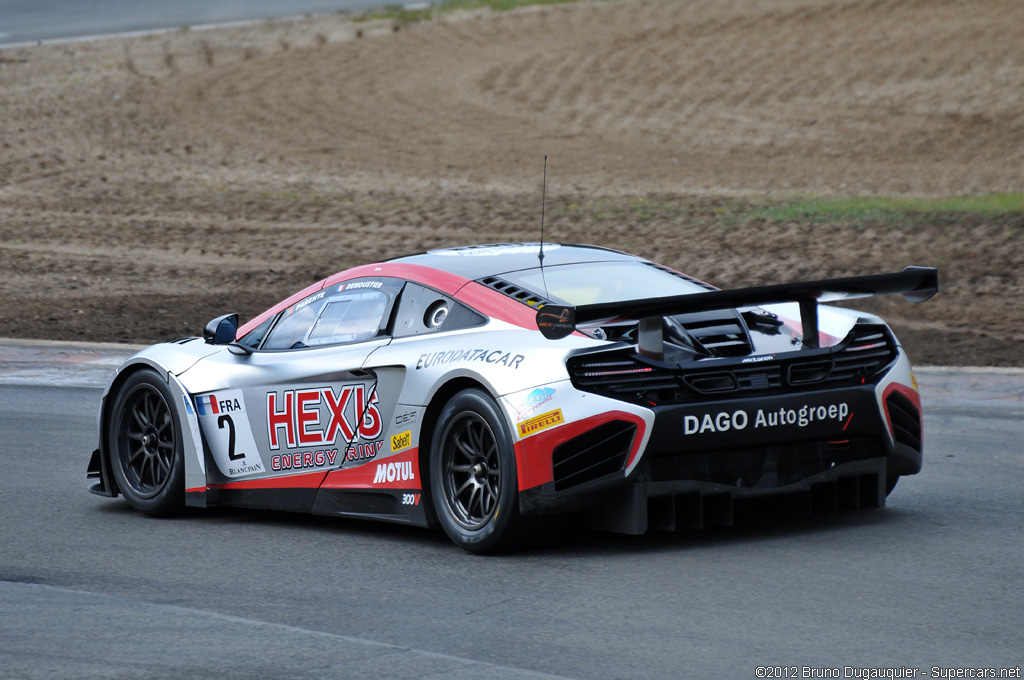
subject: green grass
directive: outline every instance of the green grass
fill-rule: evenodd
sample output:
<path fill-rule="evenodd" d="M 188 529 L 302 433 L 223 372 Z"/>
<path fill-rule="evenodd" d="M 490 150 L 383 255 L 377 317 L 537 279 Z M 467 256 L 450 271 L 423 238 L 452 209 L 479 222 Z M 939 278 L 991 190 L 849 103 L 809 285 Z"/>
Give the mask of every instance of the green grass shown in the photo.
<path fill-rule="evenodd" d="M 1024 227 L 1024 194 L 1002 194 L 934 199 L 833 197 L 799 197 L 775 200 L 752 198 L 677 196 L 651 194 L 642 196 L 626 196 L 589 198 L 585 196 L 549 198 L 548 210 L 552 217 L 630 223 L 641 221 L 674 222 L 729 228 L 760 222 L 844 225 L 848 227 L 859 228 L 871 225 L 898 226 L 952 224 L 961 222 L 978 223 L 995 220 L 1015 231 Z"/>
<path fill-rule="evenodd" d="M 899 219 L 910 215 L 926 213 L 951 216 L 958 214 L 985 216 L 1000 216 L 1024 212 L 1024 194 L 991 194 L 991 195 L 934 199 L 900 198 L 810 198 L 776 202 L 753 207 L 749 216 L 775 221 L 830 222 L 861 222 Z"/>

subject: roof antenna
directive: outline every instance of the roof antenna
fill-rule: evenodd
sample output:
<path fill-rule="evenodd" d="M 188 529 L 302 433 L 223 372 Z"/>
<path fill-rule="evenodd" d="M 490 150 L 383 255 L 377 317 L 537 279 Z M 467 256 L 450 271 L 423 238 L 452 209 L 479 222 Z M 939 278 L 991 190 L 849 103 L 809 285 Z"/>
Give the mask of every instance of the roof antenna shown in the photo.
<path fill-rule="evenodd" d="M 542 192 L 542 205 L 541 228 L 541 235 L 539 253 L 539 259 L 540 265 L 542 268 L 544 256 L 543 252 L 544 238 L 545 213 L 546 195 L 546 182 L 547 156 L 546 154 L 544 157 Z"/>
<path fill-rule="evenodd" d="M 545 297 L 550 297 L 548 291 L 543 268 L 544 255 L 543 251 L 544 241 L 545 208 L 546 202 L 546 184 L 547 154 L 544 157 L 544 164 L 542 190 L 542 205 L 541 228 L 541 236 L 539 250 L 538 254 L 540 270 L 545 291 Z"/>

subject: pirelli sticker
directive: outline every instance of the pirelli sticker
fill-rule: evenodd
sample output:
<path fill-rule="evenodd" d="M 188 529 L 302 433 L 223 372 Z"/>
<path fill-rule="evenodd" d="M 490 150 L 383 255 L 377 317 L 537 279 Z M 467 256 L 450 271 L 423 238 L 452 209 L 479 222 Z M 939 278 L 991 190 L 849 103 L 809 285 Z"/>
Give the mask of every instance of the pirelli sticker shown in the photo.
<path fill-rule="evenodd" d="M 560 408 L 529 419 L 518 424 L 518 430 L 521 437 L 524 438 L 565 422 Z"/>

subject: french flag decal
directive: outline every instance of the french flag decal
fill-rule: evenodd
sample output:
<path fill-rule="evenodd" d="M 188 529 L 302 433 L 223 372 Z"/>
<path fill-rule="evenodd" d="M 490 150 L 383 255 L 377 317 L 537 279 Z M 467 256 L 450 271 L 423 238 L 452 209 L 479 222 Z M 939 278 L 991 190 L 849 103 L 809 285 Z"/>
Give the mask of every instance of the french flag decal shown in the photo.
<path fill-rule="evenodd" d="M 198 414 L 202 416 L 218 414 L 219 412 L 218 403 L 215 395 L 211 394 L 206 396 L 196 397 L 196 406 Z"/>

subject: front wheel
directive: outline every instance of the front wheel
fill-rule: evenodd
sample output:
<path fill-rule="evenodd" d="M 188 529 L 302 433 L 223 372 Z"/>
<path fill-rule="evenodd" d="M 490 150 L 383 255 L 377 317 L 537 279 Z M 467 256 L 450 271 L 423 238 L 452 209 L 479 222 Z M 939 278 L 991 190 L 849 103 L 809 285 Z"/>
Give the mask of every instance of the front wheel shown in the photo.
<path fill-rule="evenodd" d="M 491 397 L 479 389 L 466 389 L 454 396 L 441 411 L 431 444 L 430 469 L 430 485 L 433 502 L 440 522 L 447 535 L 460 547 L 475 553 L 492 552 L 510 547 L 517 538 L 521 523 L 517 505 L 518 486 L 514 450 L 505 421 Z"/>
<path fill-rule="evenodd" d="M 120 388 L 111 413 L 108 437 L 111 467 L 119 489 L 131 507 L 147 514 L 165 516 L 180 511 L 184 504 L 184 459 L 180 428 L 173 407 L 175 402 L 168 386 L 155 371 L 147 369 L 131 375 Z"/>

